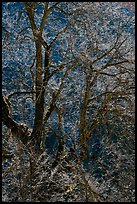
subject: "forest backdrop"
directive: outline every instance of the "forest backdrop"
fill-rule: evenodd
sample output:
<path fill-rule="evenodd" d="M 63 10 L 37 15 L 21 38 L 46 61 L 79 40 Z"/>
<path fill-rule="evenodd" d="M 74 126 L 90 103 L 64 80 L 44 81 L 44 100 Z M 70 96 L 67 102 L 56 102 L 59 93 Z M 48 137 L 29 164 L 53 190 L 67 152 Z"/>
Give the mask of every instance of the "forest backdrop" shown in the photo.
<path fill-rule="evenodd" d="M 129 2 L 124 4 L 118 2 L 2 2 L 2 116 L 3 124 L 2 129 L 3 181 L 3 201 L 47 202 L 62 201 L 88 201 L 101 202 L 105 201 L 118 202 L 126 201 L 130 202 L 134 201 L 135 185 L 134 180 L 135 166 L 134 162 L 135 140 L 134 125 L 135 99 L 135 37 L 134 30 L 135 22 L 134 4 Z"/>

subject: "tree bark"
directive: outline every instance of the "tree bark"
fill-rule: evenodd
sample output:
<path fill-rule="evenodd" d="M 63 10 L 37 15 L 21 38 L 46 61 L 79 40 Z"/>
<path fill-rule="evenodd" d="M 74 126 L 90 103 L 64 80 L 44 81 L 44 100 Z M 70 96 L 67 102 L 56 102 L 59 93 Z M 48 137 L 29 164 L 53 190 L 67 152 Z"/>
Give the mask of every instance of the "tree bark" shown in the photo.
<path fill-rule="evenodd" d="M 14 121 L 11 116 L 10 109 L 8 101 L 5 96 L 2 96 L 2 120 L 5 125 L 9 128 L 11 129 L 11 134 L 12 132 L 13 137 L 20 139 L 24 144 L 28 144 L 26 143 L 28 142 L 30 138 L 29 137 L 29 128 L 25 125 L 21 124 L 21 125 Z"/>
<path fill-rule="evenodd" d="M 41 140 L 42 136 L 43 119 L 44 109 L 44 99 L 45 87 L 43 86 L 42 73 L 42 48 L 41 44 L 37 39 L 36 44 L 36 95 L 35 112 L 35 117 L 33 130 L 31 135 L 33 139 L 36 150 L 37 151 L 41 150 L 40 149 Z"/>

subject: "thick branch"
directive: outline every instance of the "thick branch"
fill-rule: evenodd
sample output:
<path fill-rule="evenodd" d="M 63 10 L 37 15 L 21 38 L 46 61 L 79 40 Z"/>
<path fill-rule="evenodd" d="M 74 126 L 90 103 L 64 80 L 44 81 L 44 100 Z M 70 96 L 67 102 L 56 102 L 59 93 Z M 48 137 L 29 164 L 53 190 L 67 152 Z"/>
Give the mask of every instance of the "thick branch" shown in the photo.
<path fill-rule="evenodd" d="M 87 76 L 86 81 L 86 89 L 84 99 L 83 105 L 80 112 L 80 136 L 81 144 L 85 150 L 86 147 L 86 140 L 84 132 L 85 132 L 86 122 L 86 115 L 87 107 L 89 99 L 90 93 L 90 76 Z"/>
<path fill-rule="evenodd" d="M 21 125 L 14 121 L 11 116 L 10 105 L 7 98 L 4 96 L 2 96 L 2 120 L 5 125 L 9 128 L 11 129 L 12 134 L 14 138 L 18 138 L 19 139 L 25 144 L 28 142 L 29 138 L 29 128 L 25 125 Z"/>
<path fill-rule="evenodd" d="M 7 96 L 9 100 L 12 96 L 16 95 L 25 94 L 33 94 L 37 92 L 32 90 L 30 91 L 17 91 L 12 93 Z"/>

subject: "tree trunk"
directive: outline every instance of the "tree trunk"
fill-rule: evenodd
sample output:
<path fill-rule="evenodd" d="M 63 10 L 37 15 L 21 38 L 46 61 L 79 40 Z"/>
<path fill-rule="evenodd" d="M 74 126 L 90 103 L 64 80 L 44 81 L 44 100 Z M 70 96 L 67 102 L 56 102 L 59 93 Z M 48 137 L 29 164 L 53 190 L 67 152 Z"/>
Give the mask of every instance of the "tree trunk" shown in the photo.
<path fill-rule="evenodd" d="M 36 150 L 37 151 L 41 150 L 40 149 L 41 140 L 42 136 L 43 119 L 44 109 L 44 99 L 45 87 L 43 86 L 42 73 L 43 69 L 42 68 L 42 48 L 41 44 L 38 39 L 36 42 L 36 95 L 35 112 L 35 117 L 33 130 L 31 135 L 33 139 Z"/>

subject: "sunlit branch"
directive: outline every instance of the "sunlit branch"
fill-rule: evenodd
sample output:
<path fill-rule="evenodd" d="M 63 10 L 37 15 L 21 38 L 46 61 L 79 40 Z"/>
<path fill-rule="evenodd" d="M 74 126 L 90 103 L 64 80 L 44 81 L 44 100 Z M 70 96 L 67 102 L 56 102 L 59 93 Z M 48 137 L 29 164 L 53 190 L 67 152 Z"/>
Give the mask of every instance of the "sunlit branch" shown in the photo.
<path fill-rule="evenodd" d="M 7 95 L 7 96 L 9 99 L 15 95 L 17 95 L 24 94 L 22 95 L 27 94 L 33 94 L 37 92 L 32 90 L 30 91 L 17 91 Z"/>

